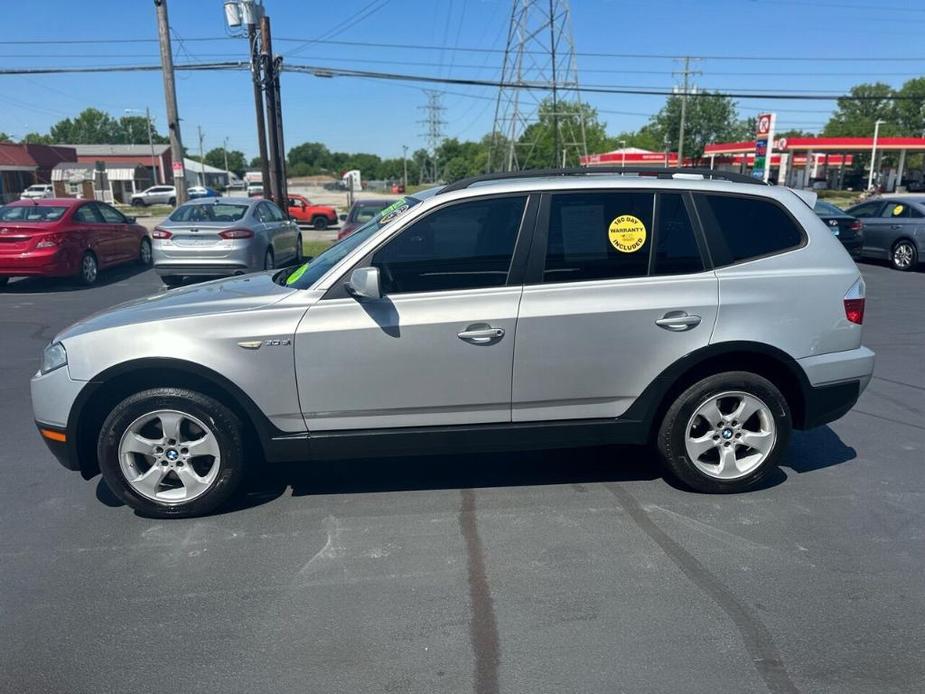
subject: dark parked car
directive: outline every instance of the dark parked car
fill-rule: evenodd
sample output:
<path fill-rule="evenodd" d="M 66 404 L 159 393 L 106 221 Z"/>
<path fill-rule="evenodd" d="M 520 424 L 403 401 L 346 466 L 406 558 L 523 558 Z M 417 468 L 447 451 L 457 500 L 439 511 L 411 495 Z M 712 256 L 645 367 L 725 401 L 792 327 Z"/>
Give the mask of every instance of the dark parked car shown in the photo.
<path fill-rule="evenodd" d="M 863 245 L 860 257 L 888 260 L 894 269 L 908 271 L 916 268 L 925 250 L 925 197 L 908 196 L 887 196 L 863 202 L 848 209 L 846 213 L 862 220 L 863 224 Z"/>
<path fill-rule="evenodd" d="M 840 241 L 852 257 L 859 258 L 863 244 L 863 223 L 858 219 L 850 215 L 840 208 L 832 204 L 818 199 L 814 206 L 814 211 L 830 228 L 832 232 Z"/>
<path fill-rule="evenodd" d="M 392 198 L 382 198 L 380 199 L 363 199 L 355 201 L 346 215 L 342 217 L 343 225 L 337 236 L 338 241 L 350 235 L 361 226 L 377 215 L 384 209 L 389 206 L 398 201 L 398 199 Z"/>

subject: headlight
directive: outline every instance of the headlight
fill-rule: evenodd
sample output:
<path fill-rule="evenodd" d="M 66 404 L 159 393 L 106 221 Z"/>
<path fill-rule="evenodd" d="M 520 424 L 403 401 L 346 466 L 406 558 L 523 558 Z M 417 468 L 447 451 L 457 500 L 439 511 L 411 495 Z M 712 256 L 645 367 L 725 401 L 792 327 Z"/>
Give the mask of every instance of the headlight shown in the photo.
<path fill-rule="evenodd" d="M 41 369 L 41 373 L 44 374 L 61 367 L 67 364 L 67 354 L 63 345 L 60 342 L 47 345 L 44 350 Z"/>

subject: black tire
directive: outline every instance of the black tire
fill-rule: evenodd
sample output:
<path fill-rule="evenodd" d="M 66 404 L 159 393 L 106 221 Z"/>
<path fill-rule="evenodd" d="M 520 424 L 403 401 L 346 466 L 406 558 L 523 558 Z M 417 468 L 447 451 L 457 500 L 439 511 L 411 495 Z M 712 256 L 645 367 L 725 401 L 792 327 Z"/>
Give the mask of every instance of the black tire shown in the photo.
<path fill-rule="evenodd" d="M 153 261 L 152 252 L 152 246 L 151 241 L 147 238 L 143 238 L 140 245 L 138 263 L 142 266 L 147 267 L 151 265 Z"/>
<path fill-rule="evenodd" d="M 146 207 L 146 203 L 143 199 L 137 198 L 136 199 L 132 199 L 131 203 L 132 207 Z"/>
<path fill-rule="evenodd" d="M 98 262 L 95 254 L 90 251 L 86 251 L 81 258 L 77 277 L 79 282 L 84 286 L 92 286 L 97 282 L 99 274 Z"/>
<path fill-rule="evenodd" d="M 168 205 L 172 206 L 176 206 L 176 199 L 175 197 L 171 197 L 168 201 Z"/>
<path fill-rule="evenodd" d="M 787 447 L 792 429 L 792 421 L 789 405 L 779 389 L 766 379 L 751 372 L 738 371 L 721 373 L 707 377 L 689 387 L 678 396 L 665 413 L 657 435 L 657 450 L 668 472 L 675 478 L 691 489 L 706 493 L 735 493 L 745 491 L 756 486 L 772 472 Z M 763 461 L 746 475 L 735 479 L 718 479 L 707 474 L 697 467 L 689 457 L 685 446 L 686 428 L 697 408 L 712 396 L 721 394 L 728 391 L 740 391 L 757 398 L 766 404 L 774 421 L 776 436 L 773 446 Z"/>
<path fill-rule="evenodd" d="M 224 504 L 232 497 L 244 476 L 245 459 L 240 420 L 234 413 L 218 401 L 196 391 L 172 387 L 162 387 L 142 391 L 126 398 L 112 410 L 102 425 L 98 441 L 97 452 L 101 473 L 108 486 L 119 499 L 143 515 L 158 518 L 176 518 L 196 516 L 210 513 Z M 170 503 L 149 498 L 139 493 L 127 480 L 119 461 L 119 445 L 123 435 L 131 424 L 146 414 L 157 410 L 170 410 L 193 416 L 211 428 L 217 442 L 220 454 L 217 474 L 206 491 L 187 502 Z"/>
<path fill-rule="evenodd" d="M 313 227 L 317 230 L 324 230 L 328 228 L 329 222 L 327 218 L 323 216 L 317 216 L 313 218 L 312 223 Z"/>
<path fill-rule="evenodd" d="M 918 252 L 915 245 L 911 240 L 905 239 L 900 239 L 892 246 L 890 254 L 890 264 L 893 269 L 906 272 L 913 270 L 918 266 Z"/>
<path fill-rule="evenodd" d="M 178 287 L 182 285 L 184 280 L 183 276 L 173 275 L 169 276 L 162 276 L 161 279 L 162 282 L 166 287 L 171 288 Z"/>
<path fill-rule="evenodd" d="M 5 286 L 8 282 L 9 281 L 9 277 L 0 277 L 0 287 L 1 287 Z"/>
<path fill-rule="evenodd" d="M 275 269 L 275 256 L 272 247 L 268 247 L 265 254 L 264 265 L 264 270 L 270 270 Z"/>

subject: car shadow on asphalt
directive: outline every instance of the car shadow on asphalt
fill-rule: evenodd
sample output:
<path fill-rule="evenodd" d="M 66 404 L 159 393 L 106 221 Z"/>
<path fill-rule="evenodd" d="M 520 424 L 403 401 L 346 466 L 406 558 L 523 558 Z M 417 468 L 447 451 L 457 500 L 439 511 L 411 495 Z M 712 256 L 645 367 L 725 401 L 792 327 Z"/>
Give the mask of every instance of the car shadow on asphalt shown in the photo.
<path fill-rule="evenodd" d="M 126 264 L 100 271 L 96 282 L 91 286 L 83 285 L 75 278 L 24 277 L 12 280 L 5 285 L 0 287 L 0 295 L 7 294 L 23 294 L 67 292 L 88 290 L 114 284 L 131 278 L 148 271 L 150 267 L 133 263 Z"/>
<path fill-rule="evenodd" d="M 673 488 L 694 493 L 665 474 L 656 455 L 650 448 L 639 446 L 604 446 L 599 447 L 456 455 L 438 455 L 349 459 L 329 461 L 267 464 L 253 468 L 240 495 L 214 515 L 221 515 L 271 503 L 288 492 L 294 497 L 345 494 L 357 494 L 456 489 L 569 485 L 583 492 L 583 484 L 661 480 Z M 856 459 L 856 450 L 844 444 L 829 426 L 805 432 L 795 432 L 780 467 L 775 469 L 758 485 L 745 493 L 777 487 L 788 479 L 785 469 L 800 474 L 831 467 Z M 123 506 L 100 477 L 97 481 L 96 498 L 109 507 Z"/>

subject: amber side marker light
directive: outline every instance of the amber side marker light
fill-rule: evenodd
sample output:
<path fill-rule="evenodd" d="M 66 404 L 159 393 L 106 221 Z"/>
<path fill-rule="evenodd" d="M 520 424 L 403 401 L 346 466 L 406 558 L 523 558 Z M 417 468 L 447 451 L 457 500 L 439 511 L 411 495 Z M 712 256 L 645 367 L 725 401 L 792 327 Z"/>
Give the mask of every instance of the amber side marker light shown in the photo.
<path fill-rule="evenodd" d="M 50 440 L 61 442 L 66 442 L 67 438 L 65 433 L 51 430 L 47 429 L 39 429 L 42 436 Z"/>

